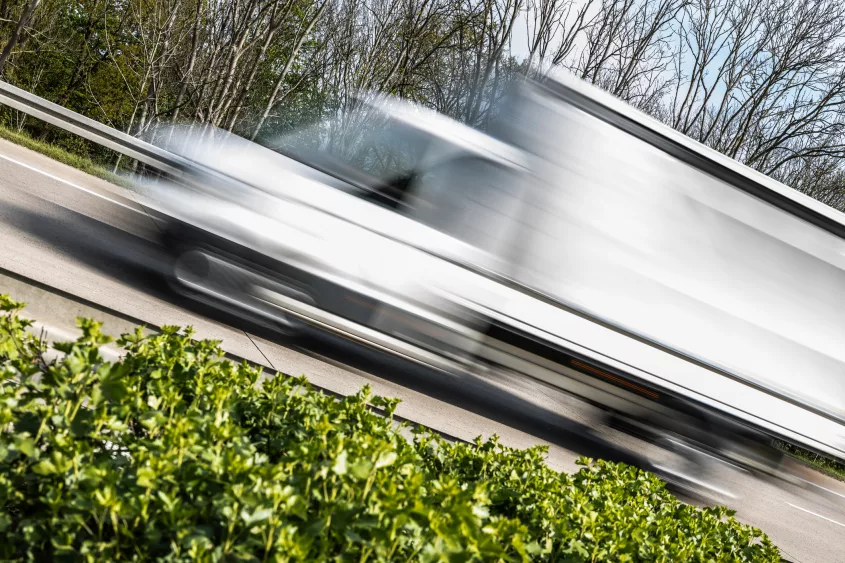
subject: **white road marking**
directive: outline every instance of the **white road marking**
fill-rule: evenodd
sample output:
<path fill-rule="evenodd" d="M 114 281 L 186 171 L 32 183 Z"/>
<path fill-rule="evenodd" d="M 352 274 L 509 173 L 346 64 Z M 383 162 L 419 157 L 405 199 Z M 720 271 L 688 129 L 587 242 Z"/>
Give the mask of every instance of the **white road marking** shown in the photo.
<path fill-rule="evenodd" d="M 130 210 L 141 214 L 145 214 L 144 212 L 131 206 L 116 200 L 110 198 L 105 195 L 89 189 L 52 174 L 33 166 L 17 160 L 1 153 L 0 158 L 25 168 L 43 175 L 55 181 L 62 183 L 79 190 Z"/>
<path fill-rule="evenodd" d="M 842 527 L 845 527 L 845 524 L 836 521 L 816 513 L 804 508 L 797 506 L 787 502 L 786 504 L 794 508 L 802 511 L 822 519 Z"/>
<path fill-rule="evenodd" d="M 845 498 L 845 494 L 840 493 L 829 489 L 815 483 L 811 482 L 805 480 L 805 482 L 826 492 L 827 493 L 835 495 L 840 497 Z"/>

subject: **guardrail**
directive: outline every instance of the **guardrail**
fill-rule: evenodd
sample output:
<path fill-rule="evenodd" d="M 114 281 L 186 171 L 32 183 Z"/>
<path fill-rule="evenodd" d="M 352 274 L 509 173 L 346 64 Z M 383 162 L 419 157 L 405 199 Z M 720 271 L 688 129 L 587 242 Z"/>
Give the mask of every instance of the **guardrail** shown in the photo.
<path fill-rule="evenodd" d="M 39 97 L 4 81 L 0 81 L 0 103 L 87 139 L 171 175 L 181 176 L 192 167 L 189 161 L 158 147 Z"/>

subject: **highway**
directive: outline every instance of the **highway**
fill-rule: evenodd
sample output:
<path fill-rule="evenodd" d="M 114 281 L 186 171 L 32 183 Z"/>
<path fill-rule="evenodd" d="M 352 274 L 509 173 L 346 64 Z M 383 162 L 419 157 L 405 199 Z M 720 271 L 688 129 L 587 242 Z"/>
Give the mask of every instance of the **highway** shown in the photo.
<path fill-rule="evenodd" d="M 368 383 L 377 394 L 403 399 L 396 413 L 404 420 L 430 428 L 455 441 L 498 434 L 506 445 L 521 447 L 541 444 L 549 446 L 548 463 L 557 470 L 573 471 L 578 455 L 600 456 L 635 462 L 625 451 L 634 451 L 662 461 L 665 455 L 646 444 L 602 426 L 591 409 L 576 400 L 542 386 L 499 374 L 493 379 L 461 379 L 382 355 L 376 351 L 314 331 L 290 340 L 191 303 L 172 293 L 155 271 L 161 251 L 154 242 L 158 227 L 131 193 L 5 141 L 0 141 L 0 291 L 30 303 L 25 312 L 53 339 L 73 338 L 75 316 L 89 316 L 104 321 L 106 333 L 117 335 L 141 323 L 153 330 L 165 324 L 192 325 L 200 338 L 220 339 L 226 352 L 274 371 L 305 376 L 315 385 L 331 393 L 350 394 Z M 721 502 L 736 510 L 738 519 L 764 530 L 781 549 L 786 560 L 804 563 L 845 562 L 845 486 L 829 478 L 817 479 L 822 486 L 804 490 L 781 483 L 764 482 L 741 472 L 725 470 L 724 484 L 737 498 L 725 497 Z"/>

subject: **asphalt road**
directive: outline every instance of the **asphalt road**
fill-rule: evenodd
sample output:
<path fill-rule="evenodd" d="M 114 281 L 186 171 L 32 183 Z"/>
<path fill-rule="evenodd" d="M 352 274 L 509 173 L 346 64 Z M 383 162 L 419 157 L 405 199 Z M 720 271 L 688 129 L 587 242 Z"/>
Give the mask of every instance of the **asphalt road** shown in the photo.
<path fill-rule="evenodd" d="M 349 395 L 368 383 L 376 393 L 403 399 L 397 414 L 410 422 L 424 425 L 453 439 L 465 440 L 497 434 L 507 446 L 524 447 L 540 444 L 549 446 L 548 463 L 556 469 L 571 471 L 579 454 L 628 460 L 626 450 L 666 463 L 666 453 L 600 425 L 597 413 L 579 401 L 538 384 L 500 376 L 494 381 L 467 380 L 426 369 L 316 331 L 292 341 L 188 302 L 170 292 L 155 271 L 162 251 L 155 243 L 158 227 L 128 192 L 5 141 L 0 141 L 0 290 L 30 303 L 26 311 L 56 340 L 73 337 L 75 316 L 88 316 L 104 320 L 106 331 L 116 335 L 142 323 L 154 330 L 164 324 L 193 325 L 199 337 L 219 339 L 228 353 L 282 373 L 306 375 L 313 384 L 334 393 Z M 721 484 L 735 496 L 718 499 L 737 511 L 737 517 L 767 532 L 788 560 L 804 563 L 845 562 L 845 488 L 842 484 L 819 476 L 820 487 L 801 489 L 779 482 L 765 482 L 745 474 L 725 469 Z"/>

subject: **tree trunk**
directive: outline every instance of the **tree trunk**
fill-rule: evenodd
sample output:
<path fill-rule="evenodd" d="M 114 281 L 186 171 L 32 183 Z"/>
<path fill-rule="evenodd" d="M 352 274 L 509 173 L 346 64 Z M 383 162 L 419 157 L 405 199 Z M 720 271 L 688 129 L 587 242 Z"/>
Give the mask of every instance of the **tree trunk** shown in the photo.
<path fill-rule="evenodd" d="M 14 48 L 20 40 L 22 34 L 24 29 L 27 25 L 33 13 L 41 3 L 41 0 L 30 0 L 25 7 L 12 35 L 9 39 L 3 50 L 0 54 L 0 76 L 3 76 L 4 68 Z"/>
<path fill-rule="evenodd" d="M 294 46 L 278 79 L 263 111 L 251 135 L 250 140 L 255 140 L 263 127 L 270 113 L 277 102 L 277 98 L 286 77 L 292 67 L 294 61 L 308 36 L 328 5 L 328 0 L 324 0 L 323 3 L 309 22 L 306 28 Z"/>
<path fill-rule="evenodd" d="M 197 0 L 195 16 L 192 32 L 191 47 L 188 64 L 185 72 L 181 79 L 180 87 L 178 93 L 175 104 L 175 108 L 171 118 L 173 122 L 178 122 L 179 115 L 182 106 L 185 102 L 188 84 L 192 77 L 197 56 L 198 41 L 202 2 Z"/>

